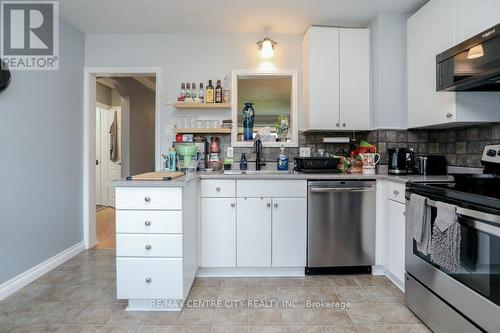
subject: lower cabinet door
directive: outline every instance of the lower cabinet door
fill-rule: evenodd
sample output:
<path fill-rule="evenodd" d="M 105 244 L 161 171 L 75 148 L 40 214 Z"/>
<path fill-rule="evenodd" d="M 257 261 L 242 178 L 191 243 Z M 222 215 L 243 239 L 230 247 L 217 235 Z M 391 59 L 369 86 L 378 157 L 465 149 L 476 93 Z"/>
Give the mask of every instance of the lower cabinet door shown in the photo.
<path fill-rule="evenodd" d="M 237 198 L 237 267 L 271 267 L 271 198 Z"/>
<path fill-rule="evenodd" d="M 391 200 L 387 200 L 387 218 L 386 220 L 388 228 L 386 229 L 389 237 L 385 243 L 389 248 L 390 257 L 387 259 L 388 269 L 392 274 L 395 277 L 403 284 L 404 283 L 405 261 L 405 205 L 401 203 Z"/>
<path fill-rule="evenodd" d="M 183 299 L 183 267 L 181 258 L 123 258 L 117 257 L 117 299 Z"/>
<path fill-rule="evenodd" d="M 307 198 L 273 198 L 272 205 L 272 267 L 306 267 L 306 254 L 307 214 Z"/>
<path fill-rule="evenodd" d="M 226 198 L 201 198 L 201 224 L 202 244 L 201 267 L 236 267 L 236 199 Z"/>

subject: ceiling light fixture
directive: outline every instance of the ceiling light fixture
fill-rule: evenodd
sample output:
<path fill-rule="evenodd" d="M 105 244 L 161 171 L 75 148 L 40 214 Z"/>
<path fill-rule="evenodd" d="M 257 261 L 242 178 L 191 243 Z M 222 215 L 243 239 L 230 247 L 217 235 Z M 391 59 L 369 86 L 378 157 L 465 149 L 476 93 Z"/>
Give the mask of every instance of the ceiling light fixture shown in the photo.
<path fill-rule="evenodd" d="M 270 37 L 266 37 L 261 41 L 257 42 L 258 47 L 259 46 L 261 58 L 266 59 L 268 59 L 274 57 L 274 48 L 277 44 L 278 43 L 274 41 L 269 38 Z"/>
<path fill-rule="evenodd" d="M 469 49 L 467 57 L 467 59 L 476 59 L 484 56 L 484 51 L 481 43 Z"/>

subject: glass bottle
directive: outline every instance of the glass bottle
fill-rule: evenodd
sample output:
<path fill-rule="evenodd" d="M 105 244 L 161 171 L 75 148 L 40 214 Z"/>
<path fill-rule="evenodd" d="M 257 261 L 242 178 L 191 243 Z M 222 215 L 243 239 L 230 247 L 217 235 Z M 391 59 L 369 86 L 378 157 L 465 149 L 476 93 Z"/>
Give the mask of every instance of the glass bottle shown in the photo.
<path fill-rule="evenodd" d="M 215 90 L 215 103 L 222 103 L 222 94 L 221 79 L 217 80 L 217 84 Z"/>
<path fill-rule="evenodd" d="M 203 83 L 200 83 L 199 88 L 199 96 L 198 94 L 199 101 L 200 103 L 204 103 L 204 92 Z"/>

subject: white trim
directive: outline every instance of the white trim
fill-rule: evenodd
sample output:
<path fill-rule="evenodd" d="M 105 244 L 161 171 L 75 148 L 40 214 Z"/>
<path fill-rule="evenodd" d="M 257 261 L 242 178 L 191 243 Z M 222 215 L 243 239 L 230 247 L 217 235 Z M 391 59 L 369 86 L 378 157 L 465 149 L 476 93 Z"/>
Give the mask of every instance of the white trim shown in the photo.
<path fill-rule="evenodd" d="M 37 265 L 0 285 L 0 301 L 37 279 L 78 254 L 85 250 L 84 242 L 82 241 Z"/>
<path fill-rule="evenodd" d="M 254 268 L 241 268 L 243 267 L 235 268 L 203 268 L 199 267 L 196 276 L 199 277 L 282 277 L 280 276 L 290 277 L 305 276 L 305 267 L 290 267 Z"/>
<path fill-rule="evenodd" d="M 95 221 L 95 189 L 95 176 L 92 171 L 92 167 L 94 167 L 94 158 L 91 159 L 92 152 L 95 146 L 95 129 L 95 119 L 94 112 L 90 113 L 91 109 L 96 109 L 91 106 L 95 104 L 95 92 L 92 94 L 91 84 L 95 85 L 95 77 L 98 73 L 101 76 L 118 77 L 122 76 L 141 75 L 145 76 L 156 75 L 155 110 L 155 169 L 161 170 L 161 140 L 160 123 L 161 101 L 162 77 L 162 67 L 84 67 L 84 89 L 83 118 L 84 122 L 83 145 L 83 183 L 83 231 L 85 247 L 88 249 L 96 245 L 97 241 L 95 233 L 95 228 L 91 231 L 91 221 Z M 93 77 L 93 82 L 90 78 Z"/>
<path fill-rule="evenodd" d="M 399 281 L 399 279 L 395 278 L 390 272 L 386 270 L 385 272 L 385 276 L 397 287 L 404 293 L 405 291 L 405 287 L 403 282 Z"/>

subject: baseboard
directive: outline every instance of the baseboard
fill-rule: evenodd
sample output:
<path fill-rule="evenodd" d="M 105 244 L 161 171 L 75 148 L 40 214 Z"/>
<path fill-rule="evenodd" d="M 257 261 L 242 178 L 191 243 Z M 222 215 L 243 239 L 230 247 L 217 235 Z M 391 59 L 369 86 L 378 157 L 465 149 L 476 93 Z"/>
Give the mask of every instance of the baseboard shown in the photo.
<path fill-rule="evenodd" d="M 270 277 L 293 276 L 305 276 L 305 268 L 301 267 L 271 268 L 203 268 L 199 267 L 196 276 L 199 277 Z"/>
<path fill-rule="evenodd" d="M 405 290 L 404 282 L 399 281 L 399 279 L 398 279 L 391 274 L 390 272 L 386 271 L 385 274 L 386 277 L 397 287 L 398 287 L 404 294 Z"/>
<path fill-rule="evenodd" d="M 82 241 L 37 265 L 0 285 L 0 301 L 4 299 L 12 294 L 60 265 L 85 250 L 85 243 Z"/>

